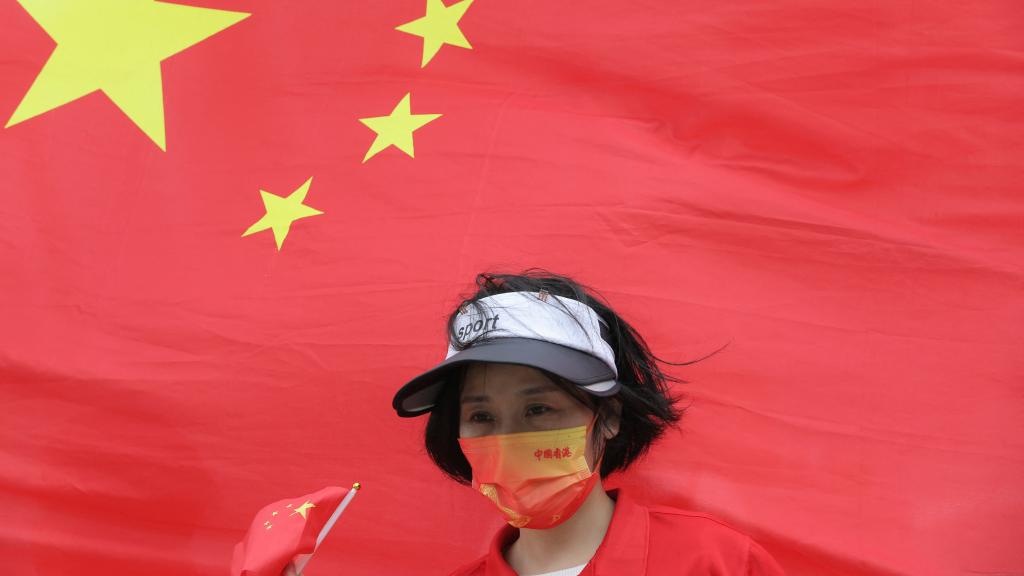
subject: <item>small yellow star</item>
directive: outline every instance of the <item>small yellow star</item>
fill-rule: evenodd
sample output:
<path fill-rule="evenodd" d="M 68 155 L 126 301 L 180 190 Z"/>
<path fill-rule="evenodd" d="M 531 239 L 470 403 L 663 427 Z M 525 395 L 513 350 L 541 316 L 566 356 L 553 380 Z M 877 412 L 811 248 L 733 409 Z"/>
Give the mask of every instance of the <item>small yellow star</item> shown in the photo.
<path fill-rule="evenodd" d="M 411 157 L 414 157 L 413 132 L 423 126 L 441 116 L 441 114 L 411 114 L 411 94 L 407 93 L 388 116 L 364 118 L 358 120 L 378 134 L 364 157 L 364 162 L 389 146 L 393 145 L 401 150 Z"/>
<path fill-rule="evenodd" d="M 317 507 L 308 500 L 306 502 L 299 506 L 294 509 L 292 515 L 299 514 L 305 519 L 307 518 L 307 514 L 309 509 L 315 507 Z"/>
<path fill-rule="evenodd" d="M 465 0 L 446 7 L 442 0 L 427 0 L 425 16 L 396 27 L 396 30 L 422 37 L 424 41 L 421 68 L 425 66 L 437 53 L 444 44 L 470 49 L 472 47 L 459 28 L 458 23 L 474 0 Z"/>
<path fill-rule="evenodd" d="M 79 0 L 19 0 L 20 4 L 56 42 L 56 47 L 7 123 L 8 127 L 47 112 L 96 91 L 101 91 L 151 139 L 162 149 L 166 150 L 161 62 L 246 18 L 250 14 L 210 9 L 164 2 L 133 0 L 108 0 L 101 2 L 83 2 Z"/>
<path fill-rule="evenodd" d="M 277 516 L 278 514 L 278 512 L 277 511 L 273 511 L 272 514 L 272 516 Z"/>
<path fill-rule="evenodd" d="M 279 251 L 290 229 L 291 223 L 298 219 L 324 213 L 303 203 L 313 178 L 311 177 L 288 197 L 282 197 L 260 190 L 261 195 L 266 209 L 266 214 L 243 233 L 242 237 L 271 228 Z"/>

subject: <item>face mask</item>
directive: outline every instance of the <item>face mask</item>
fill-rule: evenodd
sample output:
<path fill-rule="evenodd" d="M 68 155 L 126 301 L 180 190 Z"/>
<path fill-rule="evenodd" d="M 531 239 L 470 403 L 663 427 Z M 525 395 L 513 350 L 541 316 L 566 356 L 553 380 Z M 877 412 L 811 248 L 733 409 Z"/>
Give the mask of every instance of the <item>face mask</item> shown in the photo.
<path fill-rule="evenodd" d="M 593 422 L 589 425 L 557 430 L 486 436 L 459 439 L 460 446 L 472 468 L 472 486 L 493 502 L 512 526 L 540 529 L 556 526 L 573 515 L 590 493 L 600 475 L 590 471 L 585 458 L 586 441 Z"/>

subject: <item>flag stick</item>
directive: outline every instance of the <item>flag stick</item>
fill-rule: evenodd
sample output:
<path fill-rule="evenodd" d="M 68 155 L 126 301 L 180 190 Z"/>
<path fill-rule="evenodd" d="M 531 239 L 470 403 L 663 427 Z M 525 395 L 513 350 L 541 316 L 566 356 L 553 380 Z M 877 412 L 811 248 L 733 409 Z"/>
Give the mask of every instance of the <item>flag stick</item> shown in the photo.
<path fill-rule="evenodd" d="M 317 538 L 314 550 L 318 547 L 332 528 L 344 510 L 354 497 L 361 487 L 361 484 L 357 482 L 352 487 L 324 526 L 321 530 Z M 302 576 L 302 571 L 313 555 L 310 554 L 299 560 L 295 568 L 295 572 L 298 576 Z"/>

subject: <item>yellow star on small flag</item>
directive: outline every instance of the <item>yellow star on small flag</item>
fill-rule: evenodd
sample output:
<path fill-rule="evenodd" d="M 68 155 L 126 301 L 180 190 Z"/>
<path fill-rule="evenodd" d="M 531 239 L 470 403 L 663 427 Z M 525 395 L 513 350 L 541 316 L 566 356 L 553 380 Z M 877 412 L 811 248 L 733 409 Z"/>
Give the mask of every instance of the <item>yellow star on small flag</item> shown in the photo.
<path fill-rule="evenodd" d="M 296 220 L 310 216 L 322 214 L 324 213 L 302 203 L 305 198 L 311 184 L 312 176 L 307 181 L 287 197 L 281 197 L 265 191 L 260 191 L 266 211 L 265 215 L 243 233 L 242 237 L 268 229 L 272 229 L 278 250 L 280 250 L 292 223 Z"/>
<path fill-rule="evenodd" d="M 150 138 L 162 149 L 166 151 L 161 61 L 243 20 L 250 14 L 146 0 L 108 0 L 92 2 L 77 0 L 17 0 L 56 43 L 55 49 L 5 126 L 9 127 L 54 109 L 98 90 L 102 92 Z"/>
<path fill-rule="evenodd" d="M 386 148 L 393 145 L 401 150 L 411 157 L 414 157 L 413 132 L 428 123 L 438 118 L 442 114 L 411 114 L 411 94 L 407 93 L 388 116 L 364 118 L 358 120 L 378 134 L 364 157 L 364 162 Z"/>
<path fill-rule="evenodd" d="M 308 510 L 311 508 L 316 507 L 314 504 L 307 500 L 306 502 L 299 506 L 294 509 L 291 515 L 297 514 L 301 515 L 305 519 L 307 518 Z"/>
<path fill-rule="evenodd" d="M 425 16 L 396 27 L 400 31 L 422 37 L 424 41 L 421 68 L 426 66 L 441 48 L 445 44 L 471 49 L 472 47 L 460 29 L 458 23 L 474 0 L 463 0 L 447 7 L 442 0 L 427 0 Z"/>

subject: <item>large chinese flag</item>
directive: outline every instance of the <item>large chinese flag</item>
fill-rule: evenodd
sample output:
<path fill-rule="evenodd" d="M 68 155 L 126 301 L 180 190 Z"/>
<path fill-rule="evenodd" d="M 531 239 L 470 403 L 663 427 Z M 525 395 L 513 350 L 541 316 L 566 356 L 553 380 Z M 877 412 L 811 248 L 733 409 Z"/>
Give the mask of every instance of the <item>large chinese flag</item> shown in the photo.
<path fill-rule="evenodd" d="M 442 574 L 481 553 L 501 519 L 482 497 L 443 478 L 422 449 L 422 420 L 399 420 L 389 404 L 396 387 L 444 356 L 444 318 L 478 272 L 542 267 L 590 283 L 645 336 L 658 356 L 682 363 L 729 345 L 700 363 L 670 368 L 690 406 L 683 423 L 627 475 L 612 480 L 646 499 L 712 513 L 751 534 L 793 575 L 1024 574 L 1024 167 L 1024 4 L 1012 1 L 553 1 L 0 0 L 0 417 L 0 573 L 23 575 L 106 574 L 223 575 L 256 510 L 281 496 L 359 480 L 365 488 L 306 569 L 309 575 Z"/>

